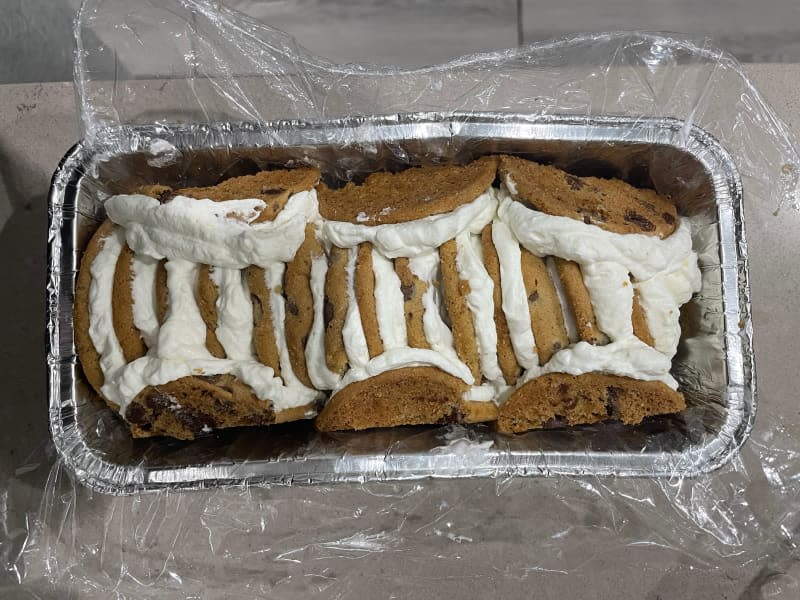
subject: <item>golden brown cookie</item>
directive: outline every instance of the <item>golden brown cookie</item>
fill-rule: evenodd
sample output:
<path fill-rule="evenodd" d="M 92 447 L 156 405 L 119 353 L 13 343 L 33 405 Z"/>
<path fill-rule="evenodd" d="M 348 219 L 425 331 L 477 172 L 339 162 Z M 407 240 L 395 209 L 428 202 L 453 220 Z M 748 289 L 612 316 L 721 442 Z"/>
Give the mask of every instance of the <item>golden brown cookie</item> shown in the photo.
<path fill-rule="evenodd" d="M 93 344 L 89 332 L 90 327 L 89 312 L 89 294 L 92 278 L 90 270 L 90 266 L 102 248 L 106 237 L 113 231 L 114 225 L 110 220 L 106 220 L 100 226 L 90 240 L 84 252 L 77 278 L 75 288 L 73 317 L 75 344 L 80 362 L 85 375 L 88 381 L 99 395 L 104 382 L 104 377 L 100 364 L 100 356 Z"/>
<path fill-rule="evenodd" d="M 264 171 L 251 175 L 236 177 L 226 180 L 214 186 L 206 187 L 183 188 L 176 191 L 173 195 L 180 195 L 200 199 L 209 199 L 215 201 L 222 201 L 240 199 L 259 199 L 265 202 L 266 206 L 254 222 L 260 222 L 274 219 L 283 208 L 291 194 L 312 189 L 319 182 L 320 172 L 315 168 L 299 168 Z"/>
<path fill-rule="evenodd" d="M 416 277 L 409 267 L 409 258 L 397 258 L 394 262 L 395 270 L 401 283 L 401 289 L 404 300 L 404 310 L 408 343 L 409 347 L 431 349 L 425 334 L 423 321 L 424 309 L 422 298 L 428 287 L 427 283 Z"/>
<path fill-rule="evenodd" d="M 643 342 L 651 347 L 655 347 L 655 342 L 648 327 L 645 312 L 640 302 L 638 290 L 635 290 L 633 299 L 632 318 L 633 334 Z"/>
<path fill-rule="evenodd" d="M 531 324 L 541 365 L 548 362 L 554 353 L 569 345 L 569 340 L 558 295 L 544 260 L 534 255 L 525 248 L 521 248 L 521 259 L 523 280 L 525 285 L 531 318 Z"/>
<path fill-rule="evenodd" d="M 601 345 L 607 343 L 607 338 L 598 328 L 589 293 L 584 283 L 580 267 L 577 263 L 554 256 L 557 271 L 563 286 L 567 302 L 572 310 L 580 339 L 595 345 Z"/>
<path fill-rule="evenodd" d="M 507 385 L 514 385 L 520 373 L 520 367 L 517 362 L 512 345 L 508 324 L 502 306 L 502 296 L 500 266 L 498 255 L 492 239 L 492 224 L 487 224 L 481 233 L 483 263 L 494 284 L 493 298 L 494 306 L 494 320 L 497 333 L 497 348 L 498 362 Z"/>
<path fill-rule="evenodd" d="M 156 281 L 155 285 L 156 291 L 156 314 L 159 324 L 163 324 L 165 320 L 169 304 L 167 283 L 166 258 L 159 261 L 156 270 Z"/>
<path fill-rule="evenodd" d="M 410 367 L 385 372 L 365 380 L 352 383 L 333 395 L 315 420 L 316 429 L 323 431 L 358 430 L 405 425 L 437 424 L 462 421 L 464 414 L 461 399 L 468 386 L 461 380 L 434 367 Z"/>
<path fill-rule="evenodd" d="M 611 419 L 619 420 L 626 424 L 638 424 L 647 416 L 676 413 L 685 409 L 685 402 L 682 394 L 673 390 L 661 381 L 642 381 L 620 376 L 597 373 L 589 373 L 577 376 L 560 373 L 552 373 L 534 379 L 514 391 L 500 407 L 497 422 L 498 430 L 505 433 L 517 433 L 529 430 L 567 425 L 589 424 Z"/>
<path fill-rule="evenodd" d="M 253 335 L 253 342 L 256 356 L 260 362 L 272 368 L 276 377 L 281 377 L 280 355 L 277 345 L 273 320 L 271 296 L 266 281 L 264 268 L 256 266 L 250 266 L 245 270 L 252 303 L 254 324 Z"/>
<path fill-rule="evenodd" d="M 347 268 L 349 256 L 348 250 L 333 246 L 330 251 L 329 258 L 329 267 L 326 274 L 324 292 L 325 297 L 324 307 L 326 363 L 329 370 L 341 375 L 347 367 L 348 361 L 343 338 L 343 328 L 349 304 L 349 296 L 347 282 Z"/>
<path fill-rule="evenodd" d="M 375 293 L 375 282 L 372 257 L 372 245 L 368 243 L 363 243 L 358 246 L 355 265 L 354 280 L 354 293 L 361 317 L 362 326 L 366 340 L 370 358 L 380 355 L 384 350 L 377 317 Z"/>
<path fill-rule="evenodd" d="M 141 337 L 141 333 L 135 325 L 133 317 L 133 308 L 132 285 L 133 277 L 131 265 L 134 255 L 133 251 L 125 244 L 117 262 L 114 275 L 113 299 L 112 304 L 113 308 L 112 317 L 115 334 L 120 344 L 126 363 L 145 355 L 147 349 Z"/>
<path fill-rule="evenodd" d="M 548 214 L 569 217 L 617 233 L 636 233 L 665 238 L 673 232 L 677 224 L 677 213 L 673 202 L 652 190 L 636 188 L 618 179 L 604 179 L 593 177 L 578 177 L 552 166 L 543 165 L 517 157 L 504 155 L 500 159 L 498 169 L 502 179 L 510 175 L 516 192 L 513 197 L 531 208 Z"/>
<path fill-rule="evenodd" d="M 216 335 L 216 331 L 218 323 L 216 305 L 218 297 L 218 290 L 210 275 L 213 267 L 204 264 L 199 267 L 196 296 L 199 311 L 206 327 L 206 337 L 205 344 L 210 353 L 217 358 L 226 358 L 226 354 L 222 345 L 219 341 Z"/>
<path fill-rule="evenodd" d="M 470 370 L 476 382 L 480 382 L 482 377 L 480 369 L 479 355 L 477 345 L 477 340 L 472 317 L 467 301 L 467 297 L 470 291 L 469 283 L 460 278 L 457 265 L 457 245 L 455 240 L 449 240 L 439 247 L 441 279 L 442 283 L 445 307 L 450 320 L 455 350 L 460 359 Z"/>
<path fill-rule="evenodd" d="M 287 346 L 292 368 L 296 377 L 306 386 L 314 388 L 308 375 L 305 354 L 305 346 L 313 324 L 314 310 L 310 284 L 311 266 L 313 258 L 322 254 L 323 250 L 315 235 L 314 225 L 309 224 L 306 228 L 305 239 L 297 251 L 293 260 L 287 264 L 284 280 L 284 288 L 286 300 L 285 331 Z"/>
<path fill-rule="evenodd" d="M 493 401 L 462 401 L 461 406 L 461 411 L 462 415 L 461 422 L 473 424 L 476 423 L 493 422 L 497 419 L 499 412 L 498 406 Z"/>
<path fill-rule="evenodd" d="M 380 172 L 369 175 L 361 186 L 350 182 L 341 189 L 330 189 L 324 183 L 317 186 L 317 191 L 321 215 L 327 219 L 369 225 L 401 223 L 432 215 L 447 213 L 464 204 L 470 202 L 487 190 L 495 179 L 497 160 L 495 156 L 486 156 L 464 166 L 436 166 L 414 167 L 398 173 Z"/>
<path fill-rule="evenodd" d="M 276 422 L 271 402 L 258 399 L 251 388 L 230 375 L 185 377 L 159 386 L 150 386 L 141 391 L 126 409 L 125 418 L 131 425 L 133 438 L 163 435 L 179 439 L 190 440 L 205 430 L 248 425 L 266 425 Z"/>

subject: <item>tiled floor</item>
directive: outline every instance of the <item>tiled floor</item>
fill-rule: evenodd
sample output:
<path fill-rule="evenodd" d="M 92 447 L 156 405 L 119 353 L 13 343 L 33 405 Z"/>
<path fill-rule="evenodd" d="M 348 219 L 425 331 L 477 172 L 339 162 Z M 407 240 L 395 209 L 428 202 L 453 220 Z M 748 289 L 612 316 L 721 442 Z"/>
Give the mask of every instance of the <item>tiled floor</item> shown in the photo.
<path fill-rule="evenodd" d="M 700 35 L 711 35 L 743 61 L 764 62 L 800 62 L 800 3 L 795 0 L 710 0 L 703 2 L 687 0 L 605 0 L 593 3 L 582 0 L 545 1 L 541 0 L 402 0 L 224 0 L 226 4 L 292 34 L 308 49 L 339 62 L 367 62 L 411 67 L 436 63 L 468 53 L 505 48 L 524 42 L 541 40 L 574 32 L 631 29 L 680 31 Z M 0 22 L 0 83 L 72 80 L 72 18 L 81 0 L 3 0 Z"/>

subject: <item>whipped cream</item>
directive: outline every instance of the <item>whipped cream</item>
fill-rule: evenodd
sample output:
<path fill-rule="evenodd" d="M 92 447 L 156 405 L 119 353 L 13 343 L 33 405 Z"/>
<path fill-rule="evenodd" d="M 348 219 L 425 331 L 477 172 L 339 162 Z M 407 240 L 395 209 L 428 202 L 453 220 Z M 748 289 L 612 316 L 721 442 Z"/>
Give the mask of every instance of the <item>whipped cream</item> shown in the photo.
<path fill-rule="evenodd" d="M 547 373 L 567 373 L 573 375 L 579 375 L 592 372 L 599 372 L 628 377 L 641 380 L 660 380 L 673 389 L 677 389 L 677 383 L 669 373 L 671 366 L 671 358 L 649 346 L 637 338 L 632 336 L 621 341 L 612 342 L 604 346 L 596 346 L 583 341 L 577 343 L 556 353 L 545 366 L 527 371 L 518 386 Z"/>
<path fill-rule="evenodd" d="M 210 271 L 210 277 L 217 288 L 218 294 L 216 303 L 217 321 L 216 335 L 226 354 L 227 358 L 237 360 L 256 360 L 253 344 L 253 308 L 244 272 L 237 269 L 229 269 L 221 267 L 213 267 Z"/>
<path fill-rule="evenodd" d="M 91 280 L 88 297 L 89 321 L 89 336 L 100 358 L 99 362 L 106 384 L 114 380 L 119 369 L 126 364 L 122 349 L 115 332 L 113 324 L 113 290 L 115 269 L 124 244 L 124 235 L 121 229 L 114 227 L 110 234 L 101 240 L 102 245 L 90 266 Z"/>
<path fill-rule="evenodd" d="M 145 356 L 134 361 L 121 369 L 113 383 L 104 385 L 103 390 L 104 395 L 119 405 L 122 414 L 133 399 L 146 387 L 162 385 L 183 377 L 203 375 L 231 374 L 250 387 L 258 398 L 265 401 L 272 401 L 273 410 L 277 412 L 311 403 L 321 397 L 322 393 L 304 386 L 285 386 L 280 378 L 275 377 L 273 369 L 258 362 L 223 359 L 202 359 L 176 360 L 162 359 L 151 356 Z"/>
<path fill-rule="evenodd" d="M 655 346 L 669 358 L 674 355 L 680 335 L 678 319 L 681 304 L 689 300 L 692 294 L 700 289 L 700 276 L 696 254 L 692 251 L 691 228 L 688 219 L 682 219 L 673 234 L 664 239 L 638 234 L 618 234 L 573 219 L 545 214 L 528 208 L 501 192 L 498 214 L 527 249 L 540 256 L 557 256 L 577 262 L 581 268 L 600 330 L 615 341 L 623 341 L 633 336 L 631 317 L 634 285 L 639 291 L 640 299 Z M 631 284 L 628 273 L 635 279 Z"/>
<path fill-rule="evenodd" d="M 270 307 L 274 336 L 278 352 L 281 377 L 286 385 L 293 388 L 303 388 L 307 387 L 295 376 L 292 366 L 285 334 L 285 299 L 281 292 L 285 267 L 285 263 L 271 263 L 264 271 L 265 282 L 270 295 Z"/>
<path fill-rule="evenodd" d="M 636 280 L 645 280 L 682 262 L 691 251 L 691 229 L 687 219 L 682 219 L 677 229 L 665 239 L 639 234 L 620 234 L 607 231 L 597 226 L 567 217 L 550 215 L 533 210 L 505 195 L 499 202 L 498 217 L 508 225 L 522 245 L 535 254 L 541 257 L 553 255 L 577 262 L 582 267 L 587 264 L 603 262 L 615 262 L 627 269 Z"/>
<path fill-rule="evenodd" d="M 511 342 L 518 364 L 525 369 L 531 369 L 539 366 L 539 360 L 535 345 L 535 339 L 532 329 L 530 311 L 521 268 L 521 251 L 518 241 L 505 223 L 495 220 L 492 226 L 492 239 L 499 259 L 502 300 L 502 308 L 508 325 Z"/>
<path fill-rule="evenodd" d="M 370 226 L 337 221 L 326 221 L 323 226 L 324 237 L 330 240 L 333 244 L 342 248 L 350 248 L 364 242 L 369 242 L 387 258 L 412 257 L 437 249 L 440 245 L 466 231 L 477 233 L 493 219 L 497 205 L 494 189 L 490 187 L 473 201 L 463 205 L 448 213 L 434 215 L 407 222 Z"/>
<path fill-rule="evenodd" d="M 473 321 L 482 375 L 489 381 L 499 381 L 503 379 L 497 356 L 497 334 L 494 319 L 494 305 L 493 298 L 494 284 L 482 261 L 479 236 L 464 232 L 455 239 L 457 248 L 456 261 L 459 277 L 469 283 L 469 290 L 466 299 Z"/>
<path fill-rule="evenodd" d="M 362 368 L 371 360 L 361 318 L 360 312 L 354 291 L 354 283 L 355 265 L 357 257 L 357 247 L 348 249 L 348 262 L 346 267 L 348 298 L 348 305 L 343 326 L 343 340 L 350 367 Z"/>
<path fill-rule="evenodd" d="M 462 400 L 474 402 L 494 402 L 498 405 L 502 403 L 510 392 L 515 388 L 504 384 L 494 383 L 485 383 L 478 386 L 471 386 L 463 395 Z"/>
<path fill-rule="evenodd" d="M 452 361 L 436 351 L 425 349 L 405 347 L 391 349 L 371 359 L 363 367 L 354 367 L 347 371 L 335 390 L 333 394 L 354 382 L 361 381 L 388 371 L 409 367 L 430 366 L 436 367 L 451 375 L 459 378 L 469 385 L 474 384 L 474 378 L 465 364 L 459 361 Z"/>
<path fill-rule="evenodd" d="M 588 291 L 597 324 L 600 330 L 606 334 L 611 341 L 623 340 L 633 335 L 632 318 L 634 287 L 629 278 L 628 270 L 620 264 L 611 262 L 587 263 L 581 267 L 584 283 Z"/>
<path fill-rule="evenodd" d="M 216 202 L 209 200 L 177 196 L 165 204 L 147 196 L 137 194 L 113 196 L 104 204 L 111 220 L 124 227 L 128 245 L 136 252 L 156 258 L 180 259 L 222 267 L 240 269 L 252 264 L 265 267 L 271 262 L 291 260 L 304 239 L 306 223 L 318 218 L 318 207 L 315 189 L 293 194 L 273 221 L 252 223 L 266 203 L 258 199 L 247 199 Z"/>
<path fill-rule="evenodd" d="M 661 273 L 645 281 L 637 282 L 635 286 L 639 293 L 640 303 L 645 312 L 648 328 L 655 342 L 655 348 L 669 356 L 675 355 L 680 337 L 680 306 L 690 300 L 692 295 L 701 289 L 701 274 L 697 264 L 697 256 L 693 251 L 672 271 Z"/>
<path fill-rule="evenodd" d="M 132 309 L 134 324 L 139 331 L 144 342 L 149 349 L 157 344 L 158 331 L 160 326 L 157 314 L 156 277 L 158 263 L 156 259 L 142 255 L 135 254 L 131 262 L 132 282 L 131 280 Z"/>
<path fill-rule="evenodd" d="M 202 318 L 196 299 L 196 291 L 199 269 L 198 264 L 182 260 L 171 260 L 166 263 L 168 296 L 169 302 L 165 320 L 159 331 L 158 339 L 154 355 L 160 358 L 176 360 L 209 359 L 213 358 L 206 346 L 206 325 Z"/>
<path fill-rule="evenodd" d="M 451 361 L 459 361 L 455 348 L 452 332 L 443 319 L 441 313 L 442 304 L 437 283 L 439 267 L 439 257 L 438 252 L 430 252 L 409 259 L 409 268 L 416 277 L 428 285 L 422 297 L 423 311 L 423 329 L 426 339 L 432 350 L 440 353 Z"/>
<path fill-rule="evenodd" d="M 324 311 L 325 294 L 324 290 L 328 264 L 326 255 L 313 257 L 311 267 L 310 286 L 313 300 L 314 316 L 312 327 L 305 348 L 305 353 L 308 375 L 314 387 L 323 390 L 334 389 L 341 376 L 331 371 L 327 366 L 325 343 L 325 334 Z"/>
<path fill-rule="evenodd" d="M 372 264 L 375 283 L 374 290 L 377 318 L 381 339 L 385 350 L 404 347 L 408 346 L 403 293 L 401 289 L 401 282 L 394 268 L 393 261 L 385 257 L 373 247 L 372 252 Z"/>

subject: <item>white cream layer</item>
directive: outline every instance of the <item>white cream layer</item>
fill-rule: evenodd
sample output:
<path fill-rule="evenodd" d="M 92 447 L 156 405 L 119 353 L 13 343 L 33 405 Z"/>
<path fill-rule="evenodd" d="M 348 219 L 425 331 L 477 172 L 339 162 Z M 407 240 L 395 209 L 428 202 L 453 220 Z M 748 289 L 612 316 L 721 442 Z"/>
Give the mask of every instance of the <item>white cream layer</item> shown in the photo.
<path fill-rule="evenodd" d="M 131 262 L 132 279 L 131 284 L 133 318 L 135 327 L 139 330 L 142 338 L 148 348 L 156 346 L 160 324 L 157 315 L 156 276 L 159 261 L 150 257 L 135 254 Z"/>
<path fill-rule="evenodd" d="M 322 234 L 334 244 L 342 248 L 350 248 L 364 242 L 369 242 L 387 258 L 413 257 L 436 249 L 444 243 L 465 231 L 477 233 L 493 219 L 497 205 L 494 189 L 490 187 L 476 199 L 448 213 L 434 215 L 403 223 L 369 226 L 337 221 L 325 221 Z"/>
<path fill-rule="evenodd" d="M 371 359 L 362 367 L 352 367 L 347 371 L 335 390 L 334 393 L 357 381 L 361 381 L 388 371 L 409 367 L 430 366 L 436 367 L 462 380 L 469 385 L 474 384 L 474 379 L 466 365 L 459 361 L 451 361 L 441 354 L 432 350 L 406 347 L 389 350 Z"/>
<path fill-rule="evenodd" d="M 101 389 L 102 395 L 120 406 L 120 413 L 124 414 L 130 402 L 146 387 L 164 384 L 187 376 L 198 375 L 232 374 L 251 387 L 258 398 L 272 401 L 275 412 L 304 405 L 319 399 L 322 393 L 301 385 L 284 385 L 283 379 L 275 377 L 272 368 L 250 360 L 214 359 L 205 346 L 205 325 L 200 314 L 195 295 L 199 265 L 183 260 L 166 262 L 168 291 L 170 300 L 165 322 L 158 332 L 156 344 L 150 348 L 148 355 L 126 364 L 113 328 L 112 306 L 114 271 L 123 243 L 122 230 L 116 229 L 103 241 L 103 246 L 91 266 L 92 281 L 89 294 L 90 334 L 94 346 L 100 354 L 100 364 L 106 381 Z M 280 324 L 281 338 L 286 339 L 282 335 L 282 318 Z"/>
<path fill-rule="evenodd" d="M 432 350 L 440 353 L 451 361 L 459 361 L 454 345 L 453 335 L 450 329 L 444 321 L 441 314 L 442 303 L 438 287 L 439 257 L 438 252 L 430 252 L 409 259 L 409 267 L 413 274 L 422 281 L 429 284 L 422 297 L 423 311 L 423 329 L 426 339 Z"/>
<path fill-rule="evenodd" d="M 372 264 L 375 284 L 374 289 L 376 313 L 381 340 L 385 351 L 408 346 L 403 294 L 401 288 L 401 282 L 394 268 L 393 261 L 384 256 L 373 247 L 372 252 Z"/>
<path fill-rule="evenodd" d="M 636 283 L 635 286 L 639 293 L 639 300 L 645 312 L 648 328 L 654 339 L 656 348 L 670 357 L 675 355 L 680 338 L 679 307 L 690 300 L 693 294 L 701 289 L 701 274 L 697 266 L 697 255 L 691 252 L 674 270 L 657 275 L 650 279 Z"/>
<path fill-rule="evenodd" d="M 99 362 L 106 384 L 116 378 L 118 370 L 126 364 L 121 346 L 115 333 L 113 322 L 113 296 L 114 274 L 118 260 L 124 244 L 123 232 L 118 228 L 114 228 L 110 234 L 101 241 L 102 245 L 90 267 L 91 281 L 89 289 L 89 336 L 100 358 Z"/>
<path fill-rule="evenodd" d="M 509 226 L 524 246 L 539 256 L 556 256 L 575 261 L 580 265 L 598 322 L 598 328 L 618 342 L 633 336 L 631 320 L 633 287 L 628 280 L 628 272 L 634 276 L 634 284 L 639 287 L 640 299 L 657 348 L 672 358 L 681 332 L 677 317 L 681 305 L 700 289 L 700 277 L 696 254 L 692 251 L 691 228 L 688 219 L 682 219 L 674 233 L 665 239 L 637 234 L 617 234 L 570 218 L 548 215 L 532 210 L 513 200 L 502 191 L 498 214 Z"/>
<path fill-rule="evenodd" d="M 494 305 L 493 298 L 494 284 L 483 263 L 480 251 L 480 239 L 475 235 L 465 232 L 456 237 L 457 250 L 456 261 L 459 277 L 469 283 L 469 291 L 466 297 L 468 307 L 472 316 L 480 362 L 481 372 L 489 382 L 502 381 L 503 377 L 497 357 L 497 334 L 494 319 Z"/>
<path fill-rule="evenodd" d="M 527 371 L 518 386 L 547 373 L 565 373 L 577 375 L 593 372 L 607 373 L 642 380 L 660 380 L 673 389 L 677 389 L 677 383 L 669 373 L 672 361 L 669 357 L 632 336 L 624 340 L 610 343 L 604 346 L 597 346 L 582 341 L 556 353 L 545 366 Z"/>
<path fill-rule="evenodd" d="M 359 309 L 354 290 L 355 266 L 357 255 L 357 247 L 348 249 L 348 262 L 346 267 L 348 298 L 348 305 L 343 326 L 343 340 L 348 361 L 351 368 L 362 368 L 370 361 L 370 356 Z"/>
<path fill-rule="evenodd" d="M 314 316 L 312 327 L 305 348 L 305 353 L 308 375 L 314 387 L 321 390 L 329 390 L 335 388 L 341 377 L 336 373 L 332 372 L 327 366 L 325 342 L 324 307 L 325 297 L 325 280 L 328 268 L 328 263 L 325 255 L 313 257 L 311 267 L 310 286 L 313 300 Z"/>
<path fill-rule="evenodd" d="M 545 261 L 549 274 L 554 285 L 561 308 L 562 314 L 569 339 L 571 343 L 579 341 L 579 335 L 574 313 L 568 300 L 565 288 L 558 271 L 554 258 L 550 256 Z"/>
<path fill-rule="evenodd" d="M 216 303 L 217 321 L 216 335 L 224 350 L 227 358 L 235 360 L 256 360 L 253 344 L 253 311 L 251 299 L 244 272 L 238 269 L 229 269 L 221 267 L 212 267 L 210 273 L 211 278 L 217 288 L 218 295 Z"/>
<path fill-rule="evenodd" d="M 503 311 L 508 325 L 511 342 L 518 364 L 526 370 L 536 368 L 539 364 L 531 322 L 530 311 L 521 268 L 521 251 L 519 243 L 507 225 L 501 221 L 495 220 L 492 226 L 492 237 L 499 261 Z"/>
<path fill-rule="evenodd" d="M 155 258 L 181 259 L 229 268 L 244 268 L 252 264 L 264 267 L 275 261 L 287 262 L 293 258 L 304 237 L 306 223 L 319 217 L 315 190 L 294 193 L 272 222 L 252 223 L 266 203 L 258 199 L 233 200 L 217 202 L 178 196 L 164 204 L 153 198 L 142 195 L 123 195 L 110 197 L 104 205 L 112 221 L 124 227 L 128 245 L 136 252 Z"/>

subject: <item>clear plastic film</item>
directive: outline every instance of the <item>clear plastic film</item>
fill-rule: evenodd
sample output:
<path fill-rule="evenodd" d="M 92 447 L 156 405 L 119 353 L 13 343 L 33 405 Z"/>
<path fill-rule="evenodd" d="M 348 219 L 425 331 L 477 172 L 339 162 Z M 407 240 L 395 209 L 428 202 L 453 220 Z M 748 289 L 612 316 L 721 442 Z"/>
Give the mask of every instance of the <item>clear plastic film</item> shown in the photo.
<path fill-rule="evenodd" d="M 636 564 L 661 578 L 675 565 L 736 571 L 777 555 L 785 562 L 772 569 L 791 571 L 800 516 L 800 416 L 771 402 L 756 405 L 743 208 L 796 209 L 800 160 L 789 132 L 754 89 L 735 60 L 708 41 L 654 33 L 614 33 L 578 36 L 410 71 L 330 63 L 305 51 L 290 37 L 212 2 L 189 0 L 138 3 L 92 0 L 84 3 L 77 21 L 76 80 L 84 137 L 55 173 L 51 195 L 48 360 L 52 441 L 24 461 L 0 487 L 2 559 L 9 586 L 22 581 L 35 593 L 195 597 L 344 597 L 367 594 L 496 590 L 498 583 L 523 594 L 535 577 L 576 576 L 611 565 Z M 671 192 L 701 233 L 694 241 L 702 260 L 704 291 L 688 306 L 675 372 L 690 401 L 686 415 L 629 429 L 613 424 L 503 438 L 485 427 L 454 426 L 322 437 L 303 426 L 216 434 L 189 444 L 159 440 L 133 443 L 120 423 L 81 380 L 71 335 L 71 297 L 76 258 L 102 213 L 103 197 L 158 178 L 202 183 L 277 162 L 312 161 L 332 180 L 354 177 L 377 168 L 440 162 L 511 149 L 541 156 L 589 173 L 645 178 L 659 190 Z M 792 578 L 774 582 L 773 591 L 792 593 Z"/>

